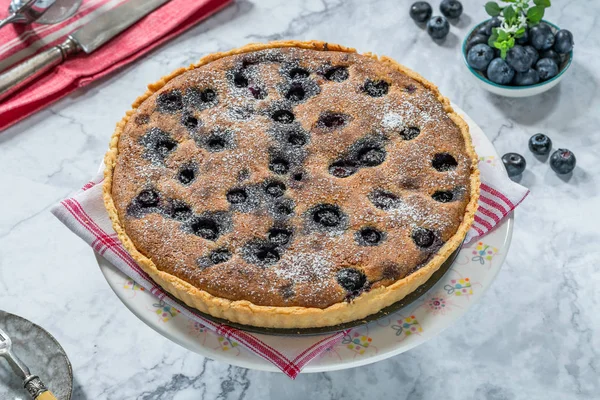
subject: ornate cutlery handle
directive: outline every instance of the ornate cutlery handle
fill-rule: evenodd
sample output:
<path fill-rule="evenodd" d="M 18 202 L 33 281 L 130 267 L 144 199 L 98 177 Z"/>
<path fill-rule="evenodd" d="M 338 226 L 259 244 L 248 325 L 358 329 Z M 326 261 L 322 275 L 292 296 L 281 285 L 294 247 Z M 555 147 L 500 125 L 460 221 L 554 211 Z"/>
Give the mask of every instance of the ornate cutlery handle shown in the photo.
<path fill-rule="evenodd" d="M 78 52 L 80 48 L 72 39 L 68 38 L 65 42 L 46 50 L 39 54 L 34 56 L 4 73 L 0 74 L 0 100 L 3 100 L 24 87 L 37 78 L 61 63 L 65 59 L 70 55 Z"/>
<path fill-rule="evenodd" d="M 55 396 L 49 391 L 39 378 L 38 376 L 33 375 L 24 380 L 24 386 L 34 400 L 57 400 Z"/>

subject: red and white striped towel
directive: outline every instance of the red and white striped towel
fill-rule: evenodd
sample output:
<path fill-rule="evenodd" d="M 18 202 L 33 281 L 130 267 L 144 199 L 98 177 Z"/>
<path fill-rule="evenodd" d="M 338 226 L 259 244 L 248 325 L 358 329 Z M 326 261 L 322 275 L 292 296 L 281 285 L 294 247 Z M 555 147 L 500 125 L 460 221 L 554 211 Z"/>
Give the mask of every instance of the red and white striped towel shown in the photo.
<path fill-rule="evenodd" d="M 169 39 L 178 35 L 200 21 L 229 4 L 234 0 L 171 0 L 145 17 L 114 39 L 90 55 L 83 53 L 67 60 L 59 66 L 0 104 L 0 132 L 17 122 L 42 109 L 75 90 L 88 84 L 133 61 Z M 84 0 L 80 8 L 74 16 L 58 24 L 50 25 L 31 24 L 27 25 L 11 25 L 0 29 L 0 72 L 38 52 L 62 42 L 66 36 L 101 14 L 128 0 Z M 10 0 L 0 0 L 0 18 L 5 18 Z"/>
<path fill-rule="evenodd" d="M 345 331 L 326 336 L 306 337 L 299 337 L 292 347 L 288 345 L 282 349 L 277 337 L 253 334 L 209 321 L 201 316 L 193 309 L 184 306 L 154 283 L 129 255 L 122 245 L 113 229 L 102 199 L 102 184 L 103 178 L 100 174 L 72 196 L 62 201 L 51 209 L 53 214 L 101 255 L 150 293 L 157 297 L 168 305 L 176 308 L 187 317 L 226 337 L 234 340 L 250 351 L 272 363 L 292 379 L 297 376 L 305 365 L 344 337 Z M 490 157 L 482 157 L 480 164 L 482 182 L 479 205 L 475 222 L 467 237 L 468 242 L 488 232 L 521 202 L 530 191 L 508 179 L 502 165 L 488 164 Z"/>
<path fill-rule="evenodd" d="M 481 160 L 479 167 L 481 174 L 481 179 L 480 194 L 477 211 L 475 215 L 475 220 L 465 239 L 465 243 L 484 235 L 493 229 L 498 223 L 521 203 L 529 193 L 528 189 L 514 182 L 508 178 L 504 169 L 495 168 L 486 162 Z"/>

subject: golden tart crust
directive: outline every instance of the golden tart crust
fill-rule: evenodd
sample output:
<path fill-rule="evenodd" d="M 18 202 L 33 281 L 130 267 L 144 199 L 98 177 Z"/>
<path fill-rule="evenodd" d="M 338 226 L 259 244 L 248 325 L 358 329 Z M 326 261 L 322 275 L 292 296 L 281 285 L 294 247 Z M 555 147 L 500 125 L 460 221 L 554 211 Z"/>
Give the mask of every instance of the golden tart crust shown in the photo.
<path fill-rule="evenodd" d="M 474 219 L 479 191 L 479 170 L 467 126 L 433 84 L 390 58 L 358 53 L 353 49 L 325 42 L 283 41 L 249 45 L 227 52 L 208 55 L 192 66 L 177 70 L 148 87 L 116 127 L 105 160 L 104 202 L 114 227 L 125 248 L 155 282 L 188 305 L 213 316 L 246 325 L 280 328 L 301 328 L 331 326 L 364 318 L 398 301 L 427 281 L 463 240 Z"/>

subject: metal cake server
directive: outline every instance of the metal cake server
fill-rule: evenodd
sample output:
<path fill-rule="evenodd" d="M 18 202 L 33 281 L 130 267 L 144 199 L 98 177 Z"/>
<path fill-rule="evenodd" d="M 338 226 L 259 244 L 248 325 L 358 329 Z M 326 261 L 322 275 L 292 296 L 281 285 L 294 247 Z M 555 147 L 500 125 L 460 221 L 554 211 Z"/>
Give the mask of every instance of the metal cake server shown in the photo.
<path fill-rule="evenodd" d="M 45 51 L 25 61 L 16 67 L 0 75 L 0 101 L 16 92 L 38 77 L 61 63 L 68 57 L 81 51 L 90 54 L 143 17 L 160 6 L 168 2 L 170 0 L 130 0 L 125 3 L 110 10 L 94 19 L 81 28 L 70 35 L 64 42 Z"/>
<path fill-rule="evenodd" d="M 24 386 L 27 390 L 33 399 L 40 400 L 57 400 L 53 394 L 47 389 L 38 376 L 31 374 L 29 368 L 16 356 L 12 350 L 12 342 L 9 336 L 0 328 L 0 356 L 5 358 L 15 373 L 23 379 Z"/>

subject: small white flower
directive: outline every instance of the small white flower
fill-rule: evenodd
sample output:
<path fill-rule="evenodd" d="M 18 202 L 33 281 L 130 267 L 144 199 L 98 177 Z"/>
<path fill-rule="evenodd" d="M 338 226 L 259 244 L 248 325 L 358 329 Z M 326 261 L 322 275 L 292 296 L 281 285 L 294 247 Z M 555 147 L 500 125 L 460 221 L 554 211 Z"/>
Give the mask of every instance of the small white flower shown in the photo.
<path fill-rule="evenodd" d="M 516 0 L 514 4 L 515 9 L 518 10 L 525 10 L 529 8 L 529 0 Z"/>
<path fill-rule="evenodd" d="M 526 15 L 522 14 L 519 17 L 518 22 L 519 26 L 518 24 L 519 29 L 522 28 L 526 28 L 527 26 L 527 19 Z"/>

